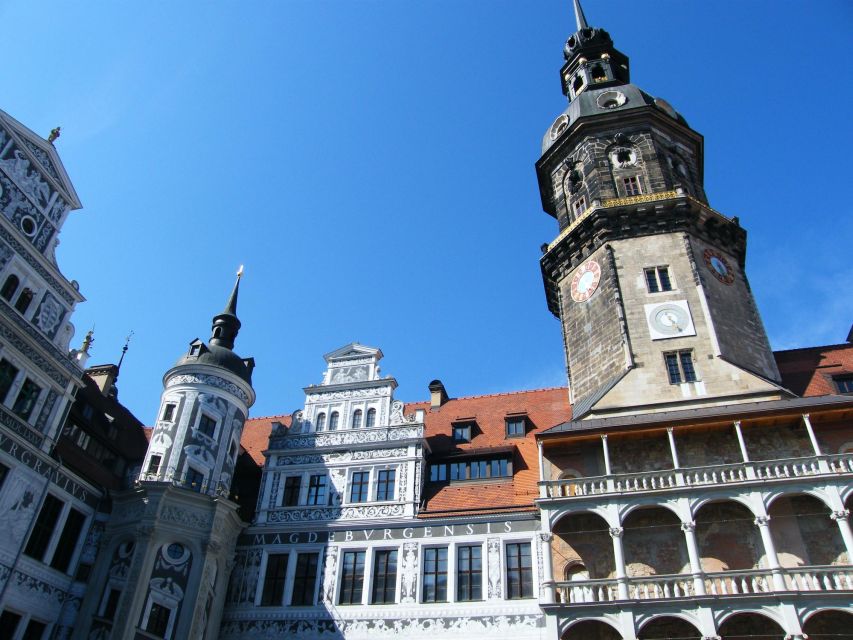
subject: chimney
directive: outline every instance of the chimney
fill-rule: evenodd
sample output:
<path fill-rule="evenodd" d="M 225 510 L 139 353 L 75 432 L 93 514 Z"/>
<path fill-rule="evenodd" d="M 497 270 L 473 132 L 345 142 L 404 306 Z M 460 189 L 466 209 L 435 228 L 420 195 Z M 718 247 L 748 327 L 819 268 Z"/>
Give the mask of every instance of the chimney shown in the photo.
<path fill-rule="evenodd" d="M 428 387 L 431 395 L 430 406 L 430 410 L 432 411 L 436 410 L 446 403 L 449 399 L 443 384 L 440 380 L 436 379 L 429 383 Z"/>
<path fill-rule="evenodd" d="M 85 369 L 86 373 L 96 384 L 104 396 L 108 396 L 113 388 L 118 372 L 118 366 L 111 364 L 100 365 Z"/>

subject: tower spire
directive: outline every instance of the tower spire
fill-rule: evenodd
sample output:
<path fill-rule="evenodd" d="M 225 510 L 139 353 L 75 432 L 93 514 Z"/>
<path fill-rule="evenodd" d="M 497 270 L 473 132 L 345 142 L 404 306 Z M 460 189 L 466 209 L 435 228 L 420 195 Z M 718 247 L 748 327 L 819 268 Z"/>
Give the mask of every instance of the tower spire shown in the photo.
<path fill-rule="evenodd" d="M 574 9 L 577 27 L 578 31 L 589 28 L 582 8 L 579 0 L 573 0 Z"/>
<path fill-rule="evenodd" d="M 236 282 L 223 311 L 213 318 L 212 335 L 210 340 L 210 344 L 231 349 L 234 347 L 234 341 L 241 327 L 241 323 L 237 316 L 237 305 L 240 281 L 243 273 L 243 266 L 241 265 L 237 273 Z"/>

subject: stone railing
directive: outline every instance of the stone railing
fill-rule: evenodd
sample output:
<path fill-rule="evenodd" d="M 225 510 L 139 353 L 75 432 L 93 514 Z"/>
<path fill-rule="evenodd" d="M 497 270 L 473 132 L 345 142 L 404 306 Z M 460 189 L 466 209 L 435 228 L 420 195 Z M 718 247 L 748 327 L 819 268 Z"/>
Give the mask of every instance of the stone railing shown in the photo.
<path fill-rule="evenodd" d="M 174 486 L 192 490 L 194 492 L 222 497 L 227 497 L 231 499 L 237 499 L 231 492 L 230 482 L 226 483 L 217 480 L 208 482 L 191 482 L 176 474 L 168 474 L 161 476 L 156 473 L 140 473 L 137 479 L 137 485 L 146 482 L 161 482 L 168 483 Z"/>
<path fill-rule="evenodd" d="M 540 482 L 540 499 L 578 498 L 607 494 L 632 493 L 673 489 L 793 479 L 816 476 L 853 473 L 853 454 L 839 454 L 766 461 L 755 461 L 730 464 L 613 475 L 563 479 Z"/>
<path fill-rule="evenodd" d="M 784 589 L 775 589 L 772 572 L 766 569 L 699 574 L 700 585 L 704 583 L 705 594 L 709 596 L 733 596 L 770 593 L 784 591 L 853 591 L 853 566 L 817 566 L 812 568 L 780 569 Z M 622 590 L 628 597 L 620 597 L 620 581 L 616 579 L 594 580 L 583 580 L 553 583 L 555 604 L 566 605 L 617 602 L 621 600 L 647 600 L 693 598 L 697 596 L 694 577 L 689 574 L 625 578 Z"/>
<path fill-rule="evenodd" d="M 312 449 L 318 447 L 356 445 L 387 442 L 393 442 L 412 439 L 420 439 L 424 437 L 424 424 L 406 424 L 406 425 L 372 428 L 352 429 L 283 435 L 270 437 L 269 450 L 296 449 Z"/>

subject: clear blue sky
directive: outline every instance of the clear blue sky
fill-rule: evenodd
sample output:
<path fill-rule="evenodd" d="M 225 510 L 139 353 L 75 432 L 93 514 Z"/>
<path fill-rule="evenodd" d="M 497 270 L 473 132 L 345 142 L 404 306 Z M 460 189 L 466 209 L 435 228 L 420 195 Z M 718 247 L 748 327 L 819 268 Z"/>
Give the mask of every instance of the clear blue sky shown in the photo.
<path fill-rule="evenodd" d="M 4 53 L 1 108 L 41 134 L 63 125 L 57 146 L 85 207 L 67 220 L 57 258 L 66 277 L 78 280 L 87 299 L 75 312 L 76 342 L 96 323 L 92 363 L 116 362 L 126 333 L 136 331 L 119 382 L 122 400 L 147 424 L 155 417 L 163 375 L 196 336 L 208 339 L 211 316 L 224 305 L 238 264 L 245 263 L 237 352 L 257 357 L 255 416 L 290 412 L 303 404 L 302 386 L 320 381 L 322 354 L 353 340 L 384 349 L 384 372 L 397 376 L 401 400 L 426 399 L 428 381 L 441 377 L 453 397 L 566 384 L 559 325 L 546 308 L 538 263 L 540 245 L 556 236 L 556 223 L 541 210 L 534 169 L 542 134 L 566 104 L 558 85 L 563 43 L 573 29 L 569 0 L 522 2 L 516 0 L 185 2 L 40 2 L 8 0 L 0 4 Z M 585 0 L 588 21 L 609 30 L 618 48 L 631 57 L 633 82 L 674 105 L 706 139 L 706 188 L 713 208 L 740 219 L 749 232 L 748 275 L 775 349 L 843 342 L 853 319 L 850 110 L 853 100 L 849 67 L 853 4 L 844 0 L 805 1 Z"/>

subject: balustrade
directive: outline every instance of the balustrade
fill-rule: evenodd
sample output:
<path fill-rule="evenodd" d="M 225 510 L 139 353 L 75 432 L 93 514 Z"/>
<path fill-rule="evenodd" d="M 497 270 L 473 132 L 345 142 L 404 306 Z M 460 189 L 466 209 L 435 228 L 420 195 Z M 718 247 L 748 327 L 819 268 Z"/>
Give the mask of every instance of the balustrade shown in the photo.
<path fill-rule="evenodd" d="M 820 592 L 839 591 L 853 591 L 853 566 L 825 566 L 782 570 L 784 590 Z M 774 588 L 771 570 L 758 570 L 736 571 L 702 574 L 707 594 L 711 596 L 734 596 L 772 593 L 779 591 Z M 690 574 L 650 576 L 626 578 L 628 600 L 646 600 L 692 598 L 696 596 L 693 578 Z M 565 605 L 603 603 L 620 601 L 617 579 L 583 580 L 553 583 L 555 592 L 555 603 Z"/>
<path fill-rule="evenodd" d="M 561 479 L 539 483 L 545 488 L 542 494 L 545 498 L 559 498 L 593 496 L 602 494 L 627 493 L 672 489 L 684 486 L 689 487 L 736 484 L 754 481 L 767 481 L 793 479 L 820 475 L 853 473 L 853 454 L 840 454 L 765 461 L 754 461 L 729 464 L 636 473 Z"/>

